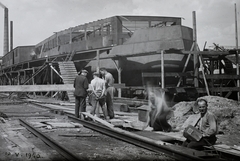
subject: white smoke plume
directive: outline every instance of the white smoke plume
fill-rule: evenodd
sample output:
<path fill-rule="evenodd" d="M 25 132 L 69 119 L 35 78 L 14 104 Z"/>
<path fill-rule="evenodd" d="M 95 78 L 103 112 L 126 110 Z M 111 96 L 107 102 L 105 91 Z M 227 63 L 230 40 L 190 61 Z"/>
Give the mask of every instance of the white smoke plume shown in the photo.
<path fill-rule="evenodd" d="M 151 125 L 149 126 L 155 126 L 154 128 L 154 129 L 162 131 L 168 131 L 168 132 L 172 130 L 172 128 L 170 124 L 168 124 L 167 120 L 173 115 L 172 111 L 170 109 L 167 104 L 165 100 L 165 92 L 160 89 L 157 89 L 153 87 L 148 87 L 148 95 L 149 105 L 151 108 L 151 115 L 149 119 Z M 156 127 L 157 124 L 158 127 Z"/>

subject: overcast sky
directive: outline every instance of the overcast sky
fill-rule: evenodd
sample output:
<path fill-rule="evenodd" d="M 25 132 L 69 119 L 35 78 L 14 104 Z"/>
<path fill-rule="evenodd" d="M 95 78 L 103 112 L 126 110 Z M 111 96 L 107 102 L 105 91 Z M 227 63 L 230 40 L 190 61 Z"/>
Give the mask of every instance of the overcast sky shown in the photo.
<path fill-rule="evenodd" d="M 34 45 L 40 42 L 54 33 L 65 29 L 93 21 L 119 15 L 137 15 L 160 16 L 166 16 L 181 17 L 183 18 L 182 22 L 184 26 L 192 27 L 192 12 L 196 11 L 197 29 L 197 40 L 201 51 L 206 40 L 207 42 L 207 48 L 215 43 L 224 46 L 236 46 L 235 31 L 235 9 L 234 4 L 236 3 L 237 7 L 238 25 L 238 35 L 240 35 L 240 0 L 0 0 L 0 2 L 8 8 L 9 12 L 9 22 L 13 20 L 13 48 L 19 46 Z M 0 13 L 0 57 L 3 53 L 3 34 L 4 8 Z"/>

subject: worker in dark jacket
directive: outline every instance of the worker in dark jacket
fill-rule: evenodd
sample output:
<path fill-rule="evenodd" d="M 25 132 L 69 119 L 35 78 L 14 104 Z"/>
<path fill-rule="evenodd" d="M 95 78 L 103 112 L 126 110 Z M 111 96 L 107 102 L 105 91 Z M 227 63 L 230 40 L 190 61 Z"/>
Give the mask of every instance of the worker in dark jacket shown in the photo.
<path fill-rule="evenodd" d="M 80 74 L 76 77 L 74 81 L 74 85 L 75 91 L 74 90 L 75 102 L 75 115 L 78 119 L 79 117 L 79 112 L 86 112 L 86 103 L 87 91 L 89 84 L 89 83 L 86 77 L 88 73 L 88 71 L 86 70 L 81 70 Z"/>

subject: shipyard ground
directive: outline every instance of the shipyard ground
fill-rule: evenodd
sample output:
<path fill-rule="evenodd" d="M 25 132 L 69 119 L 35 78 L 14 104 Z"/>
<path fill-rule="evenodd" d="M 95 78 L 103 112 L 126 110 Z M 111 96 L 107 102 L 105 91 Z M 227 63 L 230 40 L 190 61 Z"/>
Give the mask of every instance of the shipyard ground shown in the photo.
<path fill-rule="evenodd" d="M 13 97 L 11 98 L 5 97 L 1 99 L 0 107 L 1 117 L 5 119 L 0 121 L 1 128 L 0 129 L 1 134 L 0 141 L 0 160 L 63 160 L 67 160 L 55 150 L 54 150 L 40 139 L 30 132 L 20 124 L 19 119 L 25 120 L 41 130 L 45 134 L 49 136 L 71 151 L 75 153 L 82 158 L 89 160 L 173 160 L 173 159 L 164 154 L 156 153 L 113 138 L 99 133 L 89 129 L 81 125 L 70 126 L 70 122 L 66 116 L 57 114 L 47 109 L 41 108 L 32 104 L 20 101 Z M 226 99 L 221 97 L 209 96 L 205 96 L 209 103 L 209 110 L 213 112 L 217 115 L 219 122 L 219 132 L 217 144 L 224 144 L 228 146 L 227 148 L 235 147 L 238 149 L 240 142 L 240 134 L 239 136 L 240 124 L 239 105 L 237 101 Z M 195 114 L 195 108 L 194 102 L 180 102 L 172 107 L 174 111 L 174 116 L 169 121 L 170 124 L 176 128 L 180 128 L 188 116 Z M 63 102 L 58 100 L 47 97 L 34 97 L 34 99 L 47 103 L 56 103 Z M 56 127 L 39 124 L 40 120 L 50 123 Z"/>
<path fill-rule="evenodd" d="M 0 161 L 13 160 L 23 161 L 28 160 L 42 160 L 46 161 L 57 160 L 66 160 L 63 156 L 46 144 L 40 139 L 30 132 L 20 124 L 19 119 L 25 120 L 39 129 L 45 134 L 55 140 L 69 150 L 85 160 L 173 160 L 165 155 L 153 152 L 104 135 L 79 125 L 74 127 L 70 126 L 69 121 L 66 116 L 52 113 L 51 111 L 27 103 L 23 103 L 16 100 L 15 99 L 1 98 L 0 110 L 2 116 L 6 118 L 0 122 L 1 127 L 0 130 L 1 135 L 0 140 Z M 41 125 L 40 120 L 44 120 L 53 123 L 58 123 L 58 126 L 52 127 Z M 51 100 L 48 98 L 40 98 L 41 101 L 45 100 L 45 102 L 55 102 L 59 100 Z"/>

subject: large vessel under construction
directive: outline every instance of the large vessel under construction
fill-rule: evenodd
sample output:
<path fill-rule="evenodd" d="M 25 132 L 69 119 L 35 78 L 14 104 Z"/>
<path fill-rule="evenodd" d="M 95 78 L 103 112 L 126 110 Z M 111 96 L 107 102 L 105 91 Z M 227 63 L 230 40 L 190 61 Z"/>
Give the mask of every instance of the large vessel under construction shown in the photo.
<path fill-rule="evenodd" d="M 98 69 L 96 67 L 104 67 L 114 74 L 115 80 L 119 80 L 116 68 L 117 69 L 121 69 L 121 75 L 122 82 L 129 86 L 135 85 L 140 86 L 142 85 L 142 73 L 147 72 L 160 72 L 161 64 L 161 58 L 160 56 L 161 50 L 177 49 L 178 50 L 190 50 L 193 42 L 192 33 L 192 29 L 181 25 L 181 18 L 175 17 L 141 16 L 116 16 L 88 23 L 57 32 L 34 46 L 18 47 L 3 56 L 3 71 L 12 66 L 15 66 L 19 64 L 29 63 L 31 68 L 42 63 L 35 63 L 47 58 L 50 60 L 54 58 L 54 62 L 70 60 L 74 62 L 77 71 L 78 71 L 84 68 L 89 70 L 92 72 Z M 186 55 L 177 53 L 173 52 L 165 54 L 165 72 L 169 71 L 174 72 L 181 71 L 186 60 Z M 99 55 L 97 58 L 97 51 Z M 189 66 L 192 65 L 190 61 Z"/>
<path fill-rule="evenodd" d="M 220 71 L 224 67 L 224 71 L 233 70 L 233 65 L 237 62 L 225 56 L 234 54 L 230 52 L 197 51 L 196 46 L 196 40 L 193 40 L 194 34 L 194 29 L 182 25 L 181 18 L 177 17 L 143 16 L 116 16 L 87 23 L 73 27 L 57 32 L 34 46 L 18 46 L 3 56 L 3 66 L 0 72 L 1 85 L 48 84 L 72 84 L 77 72 L 82 69 L 86 69 L 91 73 L 103 67 L 112 73 L 120 91 L 122 88 L 123 94 L 139 91 L 141 96 L 146 84 L 163 88 L 167 88 L 172 94 L 179 93 L 184 93 L 191 88 L 190 93 L 197 96 L 197 93 L 209 93 L 209 91 L 218 95 L 215 86 L 220 84 L 209 75 L 214 74 L 216 69 Z M 229 96 L 229 83 L 223 83 L 221 89 L 221 94 Z M 201 63 L 205 67 L 204 71 L 210 71 L 207 76 L 198 73 L 200 57 Z M 88 79 L 92 80 L 92 75 L 88 74 Z M 227 71 L 220 74 L 227 74 Z M 182 86 L 184 89 L 177 89 Z M 238 88 L 232 88 L 234 91 Z"/>
<path fill-rule="evenodd" d="M 188 94 L 182 98 L 192 97 L 194 99 L 201 94 L 211 94 L 229 97 L 231 96 L 235 97 L 239 87 L 235 88 L 236 80 L 240 77 L 235 75 L 233 65 L 237 63 L 235 56 L 237 50 L 229 51 L 198 51 L 196 41 L 196 29 L 193 24 L 193 29 L 182 25 L 181 18 L 177 17 L 143 16 L 126 16 L 122 15 L 99 20 L 72 27 L 55 33 L 51 36 L 33 46 L 19 46 L 6 53 L 2 59 L 2 68 L 0 72 L 0 81 L 1 85 L 24 85 L 65 84 L 72 84 L 77 72 L 83 69 L 87 69 L 90 73 L 99 70 L 102 66 L 112 73 L 115 79 L 116 86 L 119 90 L 118 96 L 124 96 L 130 93 L 130 97 L 134 97 L 135 94 L 144 96 L 144 90 L 148 84 L 166 89 L 173 97 L 173 99 L 182 94 Z M 92 75 L 88 74 L 88 79 L 92 80 Z M 42 87 L 40 91 L 45 91 L 49 88 L 44 89 Z M 52 91 L 60 90 L 54 87 Z M 37 86 L 35 91 L 40 90 Z M 217 76 L 216 71 L 220 72 Z M 70 91 L 67 95 L 70 96 Z"/>

